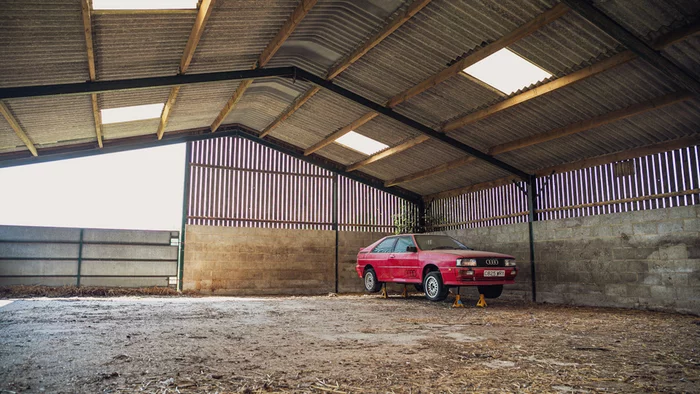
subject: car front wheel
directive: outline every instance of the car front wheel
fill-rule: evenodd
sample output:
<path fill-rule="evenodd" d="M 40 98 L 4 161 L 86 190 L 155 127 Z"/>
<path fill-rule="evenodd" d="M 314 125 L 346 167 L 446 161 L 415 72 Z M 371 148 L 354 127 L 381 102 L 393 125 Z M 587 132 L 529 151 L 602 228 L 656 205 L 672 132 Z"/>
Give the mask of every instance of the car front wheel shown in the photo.
<path fill-rule="evenodd" d="M 429 272 L 424 278 L 423 287 L 427 299 L 431 301 L 440 301 L 444 300 L 447 296 L 448 290 L 443 284 L 441 276 L 438 271 Z"/>
<path fill-rule="evenodd" d="M 378 280 L 375 271 L 370 268 L 365 271 L 364 278 L 365 290 L 371 293 L 375 293 L 379 291 L 381 287 L 381 283 Z"/>
<path fill-rule="evenodd" d="M 480 294 L 483 294 L 485 298 L 492 299 L 499 298 L 502 293 L 503 289 L 503 285 L 491 285 L 489 286 L 478 286 L 478 290 Z"/>

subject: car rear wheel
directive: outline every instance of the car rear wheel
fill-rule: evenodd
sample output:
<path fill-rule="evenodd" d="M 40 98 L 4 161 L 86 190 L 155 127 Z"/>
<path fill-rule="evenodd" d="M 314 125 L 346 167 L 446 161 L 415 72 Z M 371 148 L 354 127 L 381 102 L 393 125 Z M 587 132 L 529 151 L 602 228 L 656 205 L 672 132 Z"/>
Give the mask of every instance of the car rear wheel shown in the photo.
<path fill-rule="evenodd" d="M 503 285 L 491 285 L 489 286 L 478 286 L 478 290 L 480 294 L 483 294 L 485 298 L 492 299 L 499 298 L 502 293 L 503 289 Z"/>
<path fill-rule="evenodd" d="M 365 271 L 364 278 L 365 290 L 371 293 L 375 293 L 379 291 L 381 287 L 381 283 L 378 280 L 375 271 L 370 268 Z"/>
<path fill-rule="evenodd" d="M 444 286 L 442 280 L 440 273 L 437 271 L 432 271 L 427 274 L 424 279 L 423 286 L 425 293 L 427 299 L 431 301 L 442 301 L 447 297 L 448 291 L 447 287 Z"/>

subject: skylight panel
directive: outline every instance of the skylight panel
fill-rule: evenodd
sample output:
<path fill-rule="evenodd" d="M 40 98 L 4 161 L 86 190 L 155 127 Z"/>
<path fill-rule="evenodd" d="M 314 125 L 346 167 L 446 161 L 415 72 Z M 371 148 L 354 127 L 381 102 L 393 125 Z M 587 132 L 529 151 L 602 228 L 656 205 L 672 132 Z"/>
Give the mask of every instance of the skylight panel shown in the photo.
<path fill-rule="evenodd" d="M 506 94 L 510 94 L 538 82 L 551 77 L 553 75 L 506 48 L 504 48 L 467 68 L 462 71 L 492 86 Z"/>
<path fill-rule="evenodd" d="M 388 145 L 382 143 L 360 134 L 353 131 L 351 131 L 334 141 L 338 143 L 338 144 L 367 155 L 371 155 L 384 149 L 388 148 Z"/>
<path fill-rule="evenodd" d="M 196 9 L 197 7 L 198 0 L 93 0 L 93 10 L 165 10 L 188 9 Z"/>
<path fill-rule="evenodd" d="M 142 120 L 149 119 L 160 118 L 165 103 L 160 103 L 156 104 L 152 104 L 126 107 L 107 109 L 101 109 L 102 120 L 102 124 L 118 123 Z"/>

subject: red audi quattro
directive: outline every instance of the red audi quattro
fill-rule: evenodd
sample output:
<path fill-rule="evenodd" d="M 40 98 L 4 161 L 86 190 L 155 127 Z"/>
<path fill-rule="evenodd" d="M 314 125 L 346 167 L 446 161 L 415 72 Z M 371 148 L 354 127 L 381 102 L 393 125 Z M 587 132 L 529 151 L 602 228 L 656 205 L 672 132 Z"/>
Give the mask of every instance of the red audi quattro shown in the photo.
<path fill-rule="evenodd" d="M 517 269 L 514 257 L 497 253 L 472 250 L 453 238 L 443 235 L 409 234 L 385 237 L 359 251 L 357 258 L 356 272 L 364 279 L 365 289 L 369 292 L 378 292 L 385 282 L 414 284 L 418 291 L 424 291 L 427 298 L 432 301 L 444 300 L 447 296 L 450 288 L 460 286 L 477 286 L 480 293 L 487 298 L 496 298 L 500 296 L 505 284 L 513 284 L 517 273 Z"/>

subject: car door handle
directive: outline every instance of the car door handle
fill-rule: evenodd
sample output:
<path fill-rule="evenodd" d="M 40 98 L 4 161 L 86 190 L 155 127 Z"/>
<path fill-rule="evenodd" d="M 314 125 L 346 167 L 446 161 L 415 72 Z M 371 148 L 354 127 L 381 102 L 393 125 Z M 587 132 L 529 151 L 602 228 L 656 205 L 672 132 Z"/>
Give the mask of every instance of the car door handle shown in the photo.
<path fill-rule="evenodd" d="M 390 258 L 394 258 L 395 256 L 396 255 L 392 254 L 388 257 Z"/>

